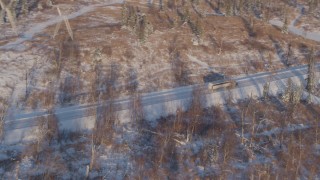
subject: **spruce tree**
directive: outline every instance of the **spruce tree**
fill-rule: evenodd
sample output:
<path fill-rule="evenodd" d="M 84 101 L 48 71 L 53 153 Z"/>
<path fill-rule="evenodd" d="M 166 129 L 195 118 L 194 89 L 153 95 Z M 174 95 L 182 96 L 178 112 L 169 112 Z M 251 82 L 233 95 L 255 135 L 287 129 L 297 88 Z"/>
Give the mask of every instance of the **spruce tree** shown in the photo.
<path fill-rule="evenodd" d="M 289 78 L 287 83 L 287 87 L 283 95 L 282 96 L 282 100 L 286 103 L 288 103 L 292 102 L 291 97 L 291 96 L 293 89 L 293 83 L 291 78 Z"/>
<path fill-rule="evenodd" d="M 220 10 L 221 4 L 221 0 L 218 0 L 217 5 L 217 9 Z"/>
<path fill-rule="evenodd" d="M 232 15 L 235 16 L 237 15 L 237 4 L 235 0 L 233 0 L 232 3 Z"/>
<path fill-rule="evenodd" d="M 122 8 L 121 17 L 122 15 L 121 20 L 121 22 L 123 26 L 127 26 L 128 24 L 129 14 L 128 10 L 129 11 L 126 3 L 127 2 L 123 3 Z"/>
<path fill-rule="evenodd" d="M 286 15 L 282 29 L 282 33 L 287 34 L 288 34 L 288 19 Z"/>
<path fill-rule="evenodd" d="M 264 84 L 263 89 L 263 99 L 266 100 L 267 100 L 267 99 L 269 96 L 269 91 L 270 83 L 268 82 Z"/>
<path fill-rule="evenodd" d="M 238 9 L 239 14 L 242 14 L 243 10 L 243 8 L 244 0 L 239 0 Z"/>
<path fill-rule="evenodd" d="M 163 0 L 159 0 L 159 8 L 161 12 L 162 10 L 163 12 L 164 8 Z"/>
<path fill-rule="evenodd" d="M 22 4 L 21 10 L 22 8 L 22 13 L 26 15 L 28 14 L 28 5 L 27 0 L 22 0 L 21 4 Z"/>
<path fill-rule="evenodd" d="M 292 45 L 290 42 L 287 47 L 286 61 L 286 65 L 288 66 L 292 63 L 290 61 L 293 55 Z"/>
<path fill-rule="evenodd" d="M 226 16 L 231 16 L 232 14 L 232 10 L 231 7 L 232 9 L 231 4 L 230 0 L 229 0 L 227 1 L 226 2 Z"/>
<path fill-rule="evenodd" d="M 5 12 L 4 6 L 3 8 L 1 5 L 0 3 L 0 24 L 4 24 L 4 20 Z"/>
<path fill-rule="evenodd" d="M 308 3 L 309 9 L 309 13 L 312 13 L 314 11 L 315 7 L 314 4 L 315 6 L 315 0 L 309 0 Z"/>
<path fill-rule="evenodd" d="M 310 52 L 309 51 L 308 64 L 308 71 L 307 86 L 306 88 L 309 93 L 313 93 L 314 92 L 315 84 L 315 68 L 314 53 L 312 48 Z"/>
<path fill-rule="evenodd" d="M 141 42 L 145 42 L 146 36 L 146 18 L 144 14 L 138 14 L 137 28 L 137 32 L 136 32 L 140 41 Z"/>
<path fill-rule="evenodd" d="M 195 32 L 196 36 L 200 39 L 202 37 L 203 33 L 203 29 L 202 24 L 200 19 L 197 19 L 195 26 L 196 27 Z"/>

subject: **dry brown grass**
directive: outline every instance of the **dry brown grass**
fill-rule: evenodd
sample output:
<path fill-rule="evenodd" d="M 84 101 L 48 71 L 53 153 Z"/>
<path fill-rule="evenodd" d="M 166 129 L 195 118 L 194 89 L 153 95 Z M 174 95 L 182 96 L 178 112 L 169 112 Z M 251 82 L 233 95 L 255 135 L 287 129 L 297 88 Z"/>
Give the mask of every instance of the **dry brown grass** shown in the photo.
<path fill-rule="evenodd" d="M 293 115 L 294 119 L 283 120 L 287 116 L 286 112 L 289 106 L 276 97 L 260 100 L 251 99 L 235 103 L 228 103 L 228 107 L 216 106 L 208 108 L 201 108 L 201 92 L 195 90 L 193 100 L 189 109 L 184 112 L 181 109 L 177 110 L 177 114 L 161 118 L 155 122 L 145 121 L 142 114 L 127 131 L 128 125 L 121 130 L 117 128 L 111 129 L 104 129 L 103 141 L 97 149 L 92 171 L 99 172 L 104 170 L 98 158 L 106 149 L 130 155 L 130 161 L 133 165 L 132 170 L 128 172 L 131 178 L 151 178 L 155 179 L 168 177 L 182 179 L 221 178 L 236 177 L 240 176 L 248 178 L 270 178 L 274 177 L 295 179 L 307 176 L 313 179 L 320 171 L 319 167 L 314 165 L 320 163 L 320 156 L 315 151 L 315 133 L 314 122 L 310 123 L 319 113 L 320 109 L 319 105 L 305 104 L 301 101 L 297 106 L 297 110 Z M 82 134 L 64 135 L 60 133 L 58 140 L 65 143 L 72 142 L 82 139 L 82 141 L 74 144 L 64 145 L 62 149 L 74 148 L 78 151 L 85 149 L 89 152 L 89 145 L 91 141 L 91 135 Z M 31 146 L 28 153 L 26 150 L 24 157 L 37 155 L 39 164 L 47 164 L 43 157 L 56 158 L 57 164 L 51 166 L 59 170 L 64 170 L 59 156 L 55 157 L 52 148 L 43 148 L 40 153 L 34 153 L 36 147 Z M 241 133 L 242 125 L 240 118 L 243 111 L 247 111 L 244 120 L 244 132 L 246 140 L 241 144 Z M 306 125 L 301 129 L 293 129 L 287 128 L 302 123 Z M 233 166 L 235 162 L 243 164 L 244 169 Z M 206 169 L 199 174 L 199 167 Z M 112 137 L 110 141 L 105 135 Z M 98 131 L 94 131 L 96 136 Z M 255 130 L 251 131 L 254 126 Z"/>
<path fill-rule="evenodd" d="M 190 82 L 180 82 L 177 84 L 193 84 L 202 79 L 206 72 L 202 70 L 202 66 L 190 62 L 187 55 L 191 55 L 212 67 L 219 69 L 223 66 L 228 66 L 224 73 L 231 75 L 238 75 L 246 72 L 251 73 L 244 68 L 238 68 L 243 66 L 243 59 L 247 59 L 245 53 L 252 54 L 252 58 L 254 62 L 249 65 L 257 72 L 265 70 L 262 63 L 258 57 L 261 50 L 264 53 L 270 53 L 276 57 L 272 43 L 268 37 L 271 35 L 280 42 L 286 42 L 289 38 L 293 45 L 302 42 L 314 44 L 313 42 L 296 37 L 290 34 L 286 35 L 282 34 L 279 30 L 267 24 L 263 21 L 254 20 L 254 29 L 255 35 L 253 38 L 249 38 L 244 22 L 238 17 L 224 17 L 214 16 L 200 17 L 188 1 L 185 6 L 189 9 L 191 22 L 194 23 L 197 19 L 201 20 L 203 28 L 203 43 L 198 46 L 192 45 L 192 30 L 187 24 L 183 24 L 180 19 L 175 8 L 181 8 L 181 2 L 177 2 L 178 5 L 171 5 L 163 11 L 159 11 L 157 5 L 151 8 L 136 1 L 132 1 L 127 4 L 137 6 L 141 12 L 145 13 L 147 18 L 152 24 L 155 31 L 147 38 L 145 43 L 140 44 L 136 35 L 129 30 L 121 27 L 120 21 L 121 19 L 121 7 L 117 5 L 116 10 L 105 7 L 97 8 L 95 12 L 90 12 L 85 16 L 81 16 L 71 20 L 70 23 L 74 30 L 75 42 L 70 42 L 62 37 L 67 36 L 65 32 L 61 32 L 57 37 L 56 42 L 50 41 L 48 45 L 53 46 L 59 42 L 63 42 L 63 57 L 66 61 L 63 71 L 75 74 L 84 63 L 93 66 L 92 50 L 97 48 L 102 50 L 103 65 L 109 64 L 115 61 L 119 63 L 124 72 L 128 72 L 133 67 L 137 73 L 137 80 L 143 82 L 138 84 L 145 92 L 165 88 L 173 87 L 176 79 L 170 76 L 175 74 L 163 73 L 162 68 L 171 66 L 170 58 L 173 52 L 179 51 L 185 63 L 186 69 L 190 69 Z M 99 21 L 93 26 L 89 24 L 88 17 L 100 19 L 97 17 L 111 17 L 113 22 L 105 24 Z M 91 82 L 94 75 L 94 69 L 79 72 L 80 77 L 85 81 Z M 212 11 L 207 2 L 201 2 L 196 6 L 203 10 Z M 125 74 L 121 74 L 119 81 L 124 84 L 127 78 Z M 275 58 L 274 68 L 281 68 L 280 64 Z M 122 87 L 121 94 L 127 94 L 126 89 Z M 76 62 L 68 59 L 77 59 Z M 299 47 L 293 46 L 295 50 Z M 49 27 L 50 31 L 54 27 Z M 155 82 L 154 79 L 160 79 Z M 148 82 L 154 82 L 152 85 Z"/>
<path fill-rule="evenodd" d="M 251 63 L 254 69 L 258 72 L 263 71 L 265 68 L 265 63 L 260 61 L 255 61 L 251 62 Z"/>

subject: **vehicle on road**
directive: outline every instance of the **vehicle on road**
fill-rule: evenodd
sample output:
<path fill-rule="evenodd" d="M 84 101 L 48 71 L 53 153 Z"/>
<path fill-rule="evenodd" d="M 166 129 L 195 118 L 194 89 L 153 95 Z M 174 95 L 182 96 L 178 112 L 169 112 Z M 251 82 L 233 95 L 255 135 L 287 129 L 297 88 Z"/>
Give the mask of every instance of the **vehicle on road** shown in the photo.
<path fill-rule="evenodd" d="M 213 90 L 224 89 L 230 88 L 231 89 L 236 87 L 237 86 L 237 82 L 234 80 L 229 78 L 225 78 L 217 81 L 209 82 L 208 84 L 208 88 L 209 90 Z"/>

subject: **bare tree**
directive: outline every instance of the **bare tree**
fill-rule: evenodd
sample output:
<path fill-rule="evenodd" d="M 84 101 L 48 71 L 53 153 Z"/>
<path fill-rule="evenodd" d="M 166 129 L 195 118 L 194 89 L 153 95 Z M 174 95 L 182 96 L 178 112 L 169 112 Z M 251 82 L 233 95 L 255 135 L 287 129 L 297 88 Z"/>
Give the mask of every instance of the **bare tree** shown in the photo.
<path fill-rule="evenodd" d="M 109 71 L 106 76 L 99 78 L 96 84 L 100 86 L 99 88 L 100 94 L 98 98 L 98 104 L 96 111 L 96 117 L 95 126 L 93 131 L 94 135 L 94 145 L 98 145 L 103 143 L 106 144 L 110 143 L 113 137 L 115 124 L 116 126 L 118 119 L 117 112 L 117 107 L 115 103 L 116 93 L 116 86 L 118 75 L 119 70 L 117 65 L 114 64 L 110 66 Z"/>
<path fill-rule="evenodd" d="M 96 102 L 99 100 L 100 90 L 102 85 L 101 84 L 102 72 L 101 68 L 101 65 L 102 64 L 98 63 L 95 65 L 94 78 L 91 85 L 91 91 L 90 100 L 94 102 Z"/>
<path fill-rule="evenodd" d="M 116 124 L 118 118 L 117 118 L 115 106 L 113 99 L 109 99 L 104 101 L 100 101 L 99 105 L 97 106 L 96 115 L 95 126 L 93 130 L 94 142 L 95 145 L 105 144 L 109 144 L 111 141 L 113 137 L 114 131 L 114 127 Z"/>
<path fill-rule="evenodd" d="M 17 35 L 16 17 L 15 16 L 16 0 L 12 0 L 7 4 L 2 0 L 0 0 L 0 5 L 2 10 L 1 15 L 2 13 L 1 17 L 4 18 L 4 11 L 6 12 L 7 16 L 12 27 L 12 28 Z"/>
<path fill-rule="evenodd" d="M 130 95 L 134 95 L 135 94 L 137 90 L 139 85 L 137 72 L 133 69 L 129 69 L 127 77 L 126 88 Z"/>
<path fill-rule="evenodd" d="M 67 31 L 71 39 L 74 40 L 74 37 L 73 32 L 70 25 L 68 18 L 66 16 L 62 15 L 62 13 L 59 6 L 56 6 L 59 16 L 63 18 Z M 55 38 L 55 37 L 58 33 L 59 30 L 61 26 L 61 22 L 57 23 L 57 24 L 54 31 L 53 38 Z"/>
<path fill-rule="evenodd" d="M 61 84 L 60 82 L 60 89 L 59 100 L 61 104 L 70 103 L 75 100 L 76 100 L 76 94 L 81 88 L 81 81 L 78 77 L 68 76 L 68 78 L 67 76 Z"/>
<path fill-rule="evenodd" d="M 191 137 L 190 136 L 195 134 L 198 133 L 198 126 L 200 123 L 203 113 L 203 98 L 204 92 L 202 88 L 203 87 L 196 87 L 193 89 L 191 103 L 188 112 L 190 113 L 189 115 L 190 119 L 188 125 L 187 135 L 188 141 Z"/>
<path fill-rule="evenodd" d="M 172 66 L 172 70 L 174 74 L 175 81 L 181 86 L 190 84 L 190 81 L 188 75 L 190 73 L 186 63 L 183 60 L 180 55 L 180 52 L 174 52 L 171 56 Z"/>
<path fill-rule="evenodd" d="M 319 121 L 320 123 L 319 118 L 320 117 L 316 118 L 315 119 L 315 144 L 317 145 L 319 141 L 318 140 L 319 126 Z"/>
<path fill-rule="evenodd" d="M 85 174 L 86 179 L 89 179 L 89 174 L 92 170 L 95 164 L 96 160 L 96 150 L 97 152 L 96 146 L 94 140 L 94 134 L 92 134 L 91 143 L 91 152 L 90 163 L 87 167 L 86 172 L 86 176 Z"/>
<path fill-rule="evenodd" d="M 137 93 L 133 95 L 131 102 L 132 102 L 131 109 L 131 120 L 134 125 L 140 127 L 142 122 L 144 118 L 144 112 L 143 108 L 142 99 L 140 94 Z"/>
<path fill-rule="evenodd" d="M 243 108 L 241 110 L 241 144 L 244 144 L 245 140 L 244 136 L 245 124 L 245 120 L 246 120 L 249 109 L 252 104 L 253 100 L 252 95 L 250 97 Z"/>
<path fill-rule="evenodd" d="M 63 43 L 61 42 L 59 42 L 59 47 L 58 49 L 54 49 L 54 56 L 53 60 L 55 65 L 56 73 L 57 77 L 59 77 L 62 69 L 62 65 L 63 53 Z"/>
<path fill-rule="evenodd" d="M 182 131 L 184 126 L 183 116 L 184 112 L 183 112 L 182 108 L 178 107 L 180 108 L 177 108 L 174 122 L 173 123 L 173 130 L 174 132 L 178 132 L 178 133 Z"/>
<path fill-rule="evenodd" d="M 59 132 L 58 122 L 57 118 L 52 110 L 51 110 L 47 116 L 42 116 L 38 118 L 37 119 L 37 130 L 35 131 L 36 143 L 36 152 L 38 153 L 42 151 L 42 147 L 46 144 L 51 144 L 52 141 L 58 138 Z"/>

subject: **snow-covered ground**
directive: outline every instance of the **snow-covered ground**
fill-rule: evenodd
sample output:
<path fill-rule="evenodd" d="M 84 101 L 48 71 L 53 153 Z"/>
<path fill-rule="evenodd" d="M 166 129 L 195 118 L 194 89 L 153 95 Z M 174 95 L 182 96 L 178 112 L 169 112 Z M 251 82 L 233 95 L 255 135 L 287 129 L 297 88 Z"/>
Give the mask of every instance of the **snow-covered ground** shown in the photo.
<path fill-rule="evenodd" d="M 289 23 L 288 28 L 289 32 L 303 37 L 307 39 L 308 39 L 320 42 L 320 32 L 318 31 L 313 32 L 311 31 L 307 31 L 301 28 L 299 28 L 295 26 L 296 22 L 300 19 L 303 14 L 305 10 L 303 6 L 301 4 L 298 8 L 300 13 L 297 15 L 295 19 L 294 19 Z M 268 22 L 271 24 L 277 26 L 281 28 L 282 28 L 284 23 L 277 19 L 273 19 Z"/>
<path fill-rule="evenodd" d="M 227 100 L 231 98 L 235 101 L 251 97 L 258 98 L 263 96 L 263 87 L 265 83 L 270 82 L 270 95 L 276 96 L 284 92 L 286 88 L 286 81 L 290 78 L 296 84 L 303 86 L 306 84 L 305 80 L 307 76 L 307 69 L 306 65 L 301 67 L 296 67 L 286 70 L 282 70 L 274 74 L 268 73 L 260 73 L 257 75 L 251 75 L 247 77 L 234 78 L 238 84 L 237 88 L 227 91 L 210 92 L 206 88 L 203 92 L 203 94 L 205 101 L 204 107 L 209 107 L 215 105 L 224 104 Z M 155 120 L 161 117 L 176 113 L 177 108 L 184 110 L 188 109 L 191 99 L 194 86 L 187 86 L 163 91 L 150 93 L 142 95 L 142 103 L 144 107 L 145 118 L 150 121 Z M 15 143 L 20 141 L 23 139 L 28 140 L 32 139 L 32 132 L 34 132 L 34 128 L 37 124 L 36 122 L 37 117 L 48 116 L 47 111 L 37 111 L 32 113 L 19 114 L 18 112 L 13 112 L 9 114 L 6 123 L 7 124 L 6 137 L 5 141 L 8 143 Z M 55 110 L 55 114 L 59 120 L 61 129 L 76 131 L 80 129 L 93 129 L 95 122 L 92 112 L 96 111 L 96 105 L 82 105 L 80 106 L 74 106 Z M 130 100 L 129 96 L 116 101 L 115 104 L 118 108 L 118 117 L 122 123 L 130 122 L 131 118 Z M 314 103 L 319 103 L 319 98 L 311 96 Z M 308 97 L 306 93 L 302 94 L 304 99 Z M 30 134 L 31 136 L 27 136 L 26 134 Z"/>
<path fill-rule="evenodd" d="M 288 27 L 289 32 L 290 32 L 303 37 L 308 39 L 320 42 L 320 36 L 319 32 L 315 32 L 305 31 L 302 29 L 296 27 L 291 23 Z M 282 22 L 278 20 L 270 20 L 270 22 L 271 24 L 276 26 L 281 27 L 283 26 L 283 22 Z"/>
<path fill-rule="evenodd" d="M 229 115 L 224 117 L 223 122 L 214 123 L 214 130 L 209 138 L 195 136 L 190 141 L 187 130 L 186 138 L 184 133 L 173 133 L 174 144 L 167 142 L 166 129 L 152 129 L 161 124 L 160 118 L 168 118 L 165 122 L 169 122 L 170 117 L 179 118 L 171 115 L 177 113 L 177 109 L 187 110 L 190 106 L 192 91 L 196 85 L 188 86 L 142 94 L 143 111 L 146 119 L 155 127 L 139 131 L 127 127 L 132 117 L 130 97 L 122 97 L 115 102 L 119 105 L 117 117 L 121 122 L 120 128 L 115 130 L 116 136 L 111 144 L 92 147 L 93 138 L 87 130 L 94 128 L 95 120 L 96 104 L 85 104 L 67 107 L 57 107 L 54 112 L 59 120 L 59 129 L 61 133 L 55 142 L 45 143 L 37 150 L 34 141 L 41 135 L 34 118 L 46 115 L 46 110 L 38 110 L 31 112 L 21 112 L 17 105 L 13 103 L 6 120 L 6 129 L 4 143 L 0 144 L 0 178 L 7 179 L 47 178 L 56 177 L 63 179 L 83 179 L 92 161 L 96 164 L 90 171 L 88 178 L 117 179 L 146 177 L 152 179 L 144 167 L 147 165 L 152 166 L 160 162 L 156 169 L 160 171 L 160 177 L 168 178 L 167 174 L 174 174 L 173 179 L 191 179 L 192 175 L 204 179 L 209 174 L 215 174 L 210 179 L 230 179 L 264 178 L 268 179 L 285 177 L 290 178 L 294 173 L 303 178 L 317 179 L 319 174 L 312 175 L 314 167 L 316 174 L 319 163 L 314 163 L 313 159 L 318 159 L 320 154 L 320 145 L 312 142 L 307 139 L 314 135 L 311 124 L 313 115 L 305 119 L 301 118 L 299 113 L 290 121 L 306 120 L 297 124 L 279 125 L 283 119 L 272 119 L 253 113 L 253 118 L 245 117 L 246 132 L 241 135 L 240 108 L 222 106 Z M 23 31 L 18 38 L 10 40 L 0 46 L 0 50 L 6 53 L 0 54 L 0 65 L 5 68 L 0 68 L 0 96 L 8 96 L 12 91 L 11 102 L 17 102 L 25 95 L 25 69 L 32 69 L 30 76 L 40 76 L 49 64 L 39 53 L 42 49 L 30 46 L 35 37 L 63 19 L 50 16 L 41 17 L 43 21 L 17 28 Z M 239 86 L 230 90 L 221 90 L 214 92 L 205 88 L 201 95 L 204 100 L 202 106 L 211 108 L 215 105 L 223 105 L 231 101 L 236 104 L 240 101 L 252 97 L 256 99 L 263 96 L 263 84 L 270 82 L 269 92 L 270 96 L 277 96 L 285 91 L 289 76 L 295 84 L 305 86 L 306 82 L 306 68 L 294 67 L 290 69 L 283 69 L 274 74 L 267 72 L 262 72 L 257 74 L 234 76 Z M 99 4 L 89 5 L 84 4 L 66 17 L 70 20 L 91 12 L 100 7 L 124 2 L 119 0 L 107 1 L 100 0 Z M 191 67 L 199 71 L 213 71 L 217 69 L 208 62 L 215 58 L 207 57 L 209 60 L 198 58 L 194 53 L 186 55 Z M 297 17 L 289 26 L 289 32 L 319 42 L 320 32 L 307 32 L 294 26 L 294 22 L 301 17 Z M 155 74 L 166 74 L 171 67 L 156 64 L 152 67 Z M 259 121 L 256 125 L 258 132 L 255 137 L 261 139 L 251 143 L 252 131 L 251 119 Z M 295 143 L 287 145 L 280 140 L 283 133 L 292 133 L 287 140 Z M 305 165 L 312 162 L 312 168 L 301 166 L 300 162 L 305 156 L 313 158 L 305 160 Z M 173 164 L 168 172 L 162 169 L 167 165 L 160 163 L 166 160 Z M 289 153 L 290 161 L 281 161 L 280 153 Z M 311 94 L 311 100 L 315 106 L 320 103 L 320 98 Z M 291 161 L 294 165 L 292 173 L 286 175 L 280 174 L 289 169 Z M 149 74 L 143 74 L 139 80 L 155 81 L 157 76 L 152 79 L 148 79 Z M 278 27 L 283 25 L 281 21 L 274 19 L 269 22 Z M 308 92 L 303 91 L 302 99 L 309 98 Z M 231 121 L 235 122 L 231 125 L 225 127 L 221 124 Z M 169 147 L 168 153 L 157 159 L 166 150 L 162 147 Z M 225 142 L 229 142 L 231 147 L 235 147 L 235 152 L 228 148 Z M 228 139 L 230 134 L 236 135 L 237 143 L 232 138 Z M 237 54 L 232 54 L 223 58 L 219 57 L 223 61 Z M 283 162 L 287 163 L 285 169 L 278 168 Z M 144 157 L 151 158 L 149 164 L 143 161 Z M 32 82 L 28 87 L 42 89 L 38 87 Z M 132 176 L 139 171 L 144 171 L 138 177 Z M 132 64 L 136 69 L 142 68 L 140 64 Z M 154 147 L 153 142 L 161 143 L 164 138 L 164 143 Z M 179 160 L 180 174 L 175 170 Z M 254 167 L 261 165 L 261 170 L 253 171 Z M 277 109 L 277 113 L 284 115 L 284 110 Z M 229 154 L 235 153 L 230 160 L 226 160 Z M 101 22 L 114 20 L 105 17 Z M 182 165 L 186 165 L 184 173 L 181 173 Z M 34 50 L 30 53 L 25 53 L 30 47 Z M 238 62 L 232 62 L 235 67 L 239 68 Z M 91 152 L 93 148 L 97 149 L 94 156 Z M 145 87 L 149 86 L 148 82 L 142 81 Z M 313 135 L 304 137 L 306 131 Z M 244 143 L 239 143 L 240 138 L 245 138 Z M 90 69 L 90 64 L 83 64 Z M 160 150 L 154 154 L 153 149 Z M 93 22 L 90 27 L 96 28 Z M 212 118 L 208 115 L 204 120 Z M 222 62 L 228 67 L 228 62 Z M 232 113 L 238 114 L 232 118 Z M 33 81 L 40 80 L 34 77 Z M 144 168 L 138 167 L 139 163 Z M 263 112 L 270 110 L 266 108 Z"/>
<path fill-rule="evenodd" d="M 0 50 L 9 50 L 22 51 L 26 50 L 26 47 L 22 44 L 26 41 L 29 41 L 33 39 L 34 35 L 40 33 L 46 29 L 48 27 L 54 25 L 58 23 L 63 22 L 63 17 L 57 16 L 53 18 L 52 18 L 40 23 L 34 24 L 28 29 L 23 31 L 15 41 L 7 43 L 7 44 L 0 46 Z M 113 5 L 123 3 L 123 0 L 108 0 L 108 2 L 105 2 L 81 7 L 78 11 L 72 13 L 64 16 L 65 18 L 69 19 L 73 19 L 89 12 L 94 11 L 97 7 Z"/>

